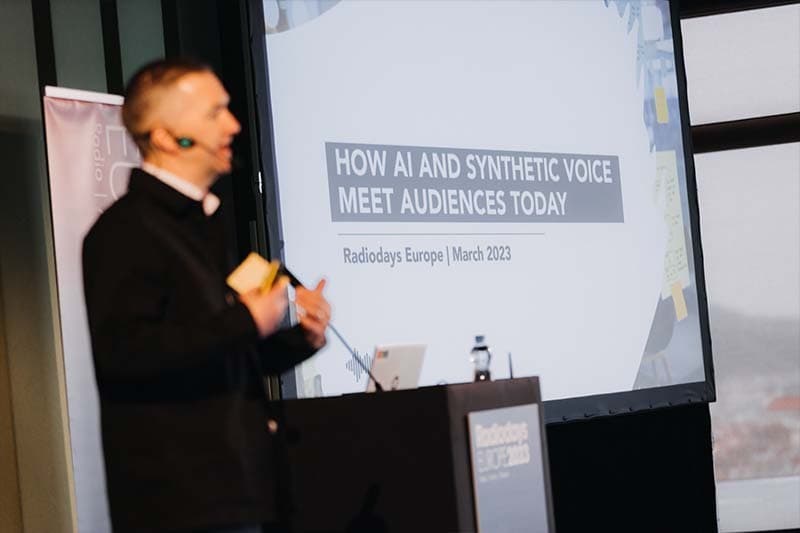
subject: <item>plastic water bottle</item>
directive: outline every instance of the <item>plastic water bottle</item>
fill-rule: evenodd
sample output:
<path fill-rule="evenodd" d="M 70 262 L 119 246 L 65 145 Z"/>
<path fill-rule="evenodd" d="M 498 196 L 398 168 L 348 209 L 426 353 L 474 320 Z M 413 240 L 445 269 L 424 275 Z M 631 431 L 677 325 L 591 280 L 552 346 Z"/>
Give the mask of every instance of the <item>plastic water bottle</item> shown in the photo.
<path fill-rule="evenodd" d="M 475 344 L 470 353 L 470 360 L 474 365 L 474 382 L 487 381 L 491 380 L 490 369 L 491 353 L 485 342 L 485 337 L 482 335 L 475 335 Z"/>

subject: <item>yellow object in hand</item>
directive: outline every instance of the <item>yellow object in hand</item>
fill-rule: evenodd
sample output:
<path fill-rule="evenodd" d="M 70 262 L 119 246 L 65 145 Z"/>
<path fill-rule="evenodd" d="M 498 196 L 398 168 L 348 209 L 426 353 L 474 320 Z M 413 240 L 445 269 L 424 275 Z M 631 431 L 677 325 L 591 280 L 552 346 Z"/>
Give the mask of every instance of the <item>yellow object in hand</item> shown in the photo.
<path fill-rule="evenodd" d="M 276 260 L 269 261 L 255 253 L 250 253 L 245 259 L 226 279 L 227 284 L 239 294 L 247 293 L 253 290 L 258 289 L 262 291 L 269 290 L 275 281 L 280 270 L 280 261 Z"/>

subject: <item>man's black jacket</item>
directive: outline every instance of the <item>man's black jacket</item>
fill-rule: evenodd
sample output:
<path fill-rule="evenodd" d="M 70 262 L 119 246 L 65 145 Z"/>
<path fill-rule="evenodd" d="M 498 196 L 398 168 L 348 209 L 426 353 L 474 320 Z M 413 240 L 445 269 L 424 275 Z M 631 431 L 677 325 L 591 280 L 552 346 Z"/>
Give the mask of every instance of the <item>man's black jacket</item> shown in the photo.
<path fill-rule="evenodd" d="M 85 239 L 83 251 L 84 286 L 100 402 L 107 485 L 114 531 L 162 531 L 256 523 L 274 519 L 275 486 L 272 441 L 266 429 L 267 411 L 256 366 L 266 373 L 281 373 L 314 353 L 297 327 L 258 341 L 256 327 L 247 309 L 227 288 L 224 280 L 233 267 L 226 252 L 221 214 L 206 217 L 199 202 L 189 199 L 140 169 L 132 170 L 128 193 L 102 214 Z"/>

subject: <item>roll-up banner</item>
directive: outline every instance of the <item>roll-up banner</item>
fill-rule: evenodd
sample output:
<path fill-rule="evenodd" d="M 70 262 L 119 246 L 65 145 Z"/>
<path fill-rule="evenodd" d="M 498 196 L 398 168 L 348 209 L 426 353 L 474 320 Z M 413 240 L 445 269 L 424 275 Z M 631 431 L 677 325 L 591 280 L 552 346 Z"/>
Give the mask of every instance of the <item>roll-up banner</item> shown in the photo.
<path fill-rule="evenodd" d="M 99 406 L 83 292 L 81 256 L 82 240 L 100 213 L 126 192 L 130 168 L 139 165 L 139 151 L 126 133 L 121 120 L 122 96 L 51 87 L 46 87 L 43 105 L 46 135 L 60 321 L 64 360 L 71 446 L 79 531 L 83 533 L 110 532 L 111 528 L 107 502 L 100 428 Z"/>

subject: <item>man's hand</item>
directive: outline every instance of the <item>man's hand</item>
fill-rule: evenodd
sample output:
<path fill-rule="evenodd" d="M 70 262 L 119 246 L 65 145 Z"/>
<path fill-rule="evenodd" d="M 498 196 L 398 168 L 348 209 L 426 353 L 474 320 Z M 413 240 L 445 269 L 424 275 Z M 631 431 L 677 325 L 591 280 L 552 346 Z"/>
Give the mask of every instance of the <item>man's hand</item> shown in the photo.
<path fill-rule="evenodd" d="M 272 287 L 269 291 L 262 292 L 258 289 L 240 295 L 240 299 L 249 310 L 256 325 L 260 339 L 264 338 L 277 331 L 286 313 L 288 305 L 287 287 L 289 280 L 283 275 Z"/>
<path fill-rule="evenodd" d="M 309 290 L 303 287 L 297 287 L 296 292 L 295 303 L 297 307 L 297 314 L 300 320 L 300 325 L 305 331 L 307 340 L 314 348 L 318 349 L 325 345 L 326 341 L 325 336 L 325 331 L 328 325 L 330 319 L 331 309 L 329 304 L 322 293 L 326 283 L 323 278 L 318 284 L 314 290 Z"/>

